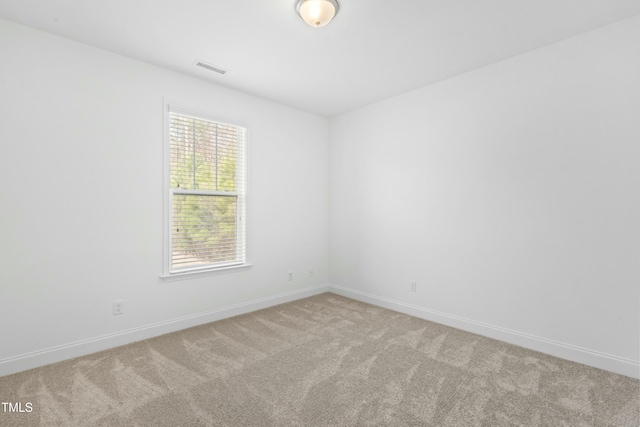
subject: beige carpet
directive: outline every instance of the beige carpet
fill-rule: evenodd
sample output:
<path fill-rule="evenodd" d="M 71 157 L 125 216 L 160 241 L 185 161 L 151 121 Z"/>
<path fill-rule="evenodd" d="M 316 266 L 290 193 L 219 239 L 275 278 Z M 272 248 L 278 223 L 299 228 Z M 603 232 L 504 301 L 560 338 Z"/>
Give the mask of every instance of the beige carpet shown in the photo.
<path fill-rule="evenodd" d="M 566 361 L 328 293 L 64 362 L 0 378 L 0 401 L 33 405 L 31 413 L 0 413 L 0 426 L 353 426 L 639 426 L 640 381 Z"/>

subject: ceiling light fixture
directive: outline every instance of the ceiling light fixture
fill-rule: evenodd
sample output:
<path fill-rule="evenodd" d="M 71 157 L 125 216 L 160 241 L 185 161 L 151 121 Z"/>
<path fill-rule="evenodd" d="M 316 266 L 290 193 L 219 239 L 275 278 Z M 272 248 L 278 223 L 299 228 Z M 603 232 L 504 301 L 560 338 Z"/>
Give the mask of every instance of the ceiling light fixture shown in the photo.
<path fill-rule="evenodd" d="M 331 21 L 337 13 L 339 8 L 338 2 L 335 0 L 296 0 L 295 8 L 300 17 L 309 25 L 313 27 L 322 27 Z"/>

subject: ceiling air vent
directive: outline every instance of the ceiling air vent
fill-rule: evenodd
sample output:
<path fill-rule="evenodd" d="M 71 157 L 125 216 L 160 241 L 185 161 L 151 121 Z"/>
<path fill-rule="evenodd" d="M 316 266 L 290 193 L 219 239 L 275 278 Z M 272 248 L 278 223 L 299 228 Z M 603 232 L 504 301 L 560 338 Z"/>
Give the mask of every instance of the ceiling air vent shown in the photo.
<path fill-rule="evenodd" d="M 199 61 L 196 61 L 195 65 L 203 68 L 223 75 L 227 72 L 226 70 L 212 64 L 203 61 L 197 60 Z"/>

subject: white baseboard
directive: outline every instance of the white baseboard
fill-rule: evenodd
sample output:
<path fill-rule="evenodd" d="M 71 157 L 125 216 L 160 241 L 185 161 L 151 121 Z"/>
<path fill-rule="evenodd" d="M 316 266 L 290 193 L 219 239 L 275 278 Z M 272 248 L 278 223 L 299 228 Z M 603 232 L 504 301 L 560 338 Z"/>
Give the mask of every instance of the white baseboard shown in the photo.
<path fill-rule="evenodd" d="M 448 314 L 363 292 L 339 286 L 329 285 L 329 292 L 413 316 L 505 342 L 571 361 L 638 379 L 640 379 L 640 362 L 579 347 L 484 323 Z"/>
<path fill-rule="evenodd" d="M 328 286 L 325 284 L 284 293 L 216 309 L 167 321 L 75 342 L 55 347 L 45 349 L 0 360 L 0 376 L 3 376 L 70 359 L 169 333 L 258 310 L 323 293 L 329 291 Z"/>
<path fill-rule="evenodd" d="M 233 305 L 193 315 L 67 344 L 0 360 L 0 377 L 123 345 L 250 312 L 323 293 L 328 291 L 336 294 L 463 330 L 572 361 L 634 378 L 640 378 L 640 363 L 635 361 L 507 329 L 436 311 L 367 293 L 333 285 L 320 285 Z"/>

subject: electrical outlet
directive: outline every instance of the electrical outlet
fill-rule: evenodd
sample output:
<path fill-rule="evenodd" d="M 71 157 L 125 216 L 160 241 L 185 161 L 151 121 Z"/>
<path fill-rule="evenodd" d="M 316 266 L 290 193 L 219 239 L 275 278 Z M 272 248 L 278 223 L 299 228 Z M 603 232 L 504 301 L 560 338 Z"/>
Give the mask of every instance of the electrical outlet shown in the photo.
<path fill-rule="evenodd" d="M 124 313 L 124 301 L 122 300 L 117 300 L 113 302 L 113 315 L 119 315 Z"/>
<path fill-rule="evenodd" d="M 315 273 L 313 269 L 310 269 L 309 272 L 309 277 L 312 278 L 313 278 Z"/>
<path fill-rule="evenodd" d="M 293 281 L 293 274 L 290 270 L 288 273 L 287 279 L 288 277 L 288 281 Z"/>
<path fill-rule="evenodd" d="M 417 282 L 415 280 L 411 280 L 413 281 L 410 281 L 410 291 L 413 292 L 417 292 Z"/>

